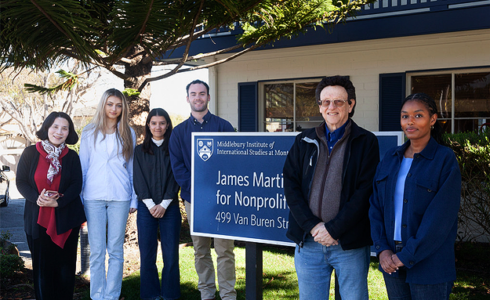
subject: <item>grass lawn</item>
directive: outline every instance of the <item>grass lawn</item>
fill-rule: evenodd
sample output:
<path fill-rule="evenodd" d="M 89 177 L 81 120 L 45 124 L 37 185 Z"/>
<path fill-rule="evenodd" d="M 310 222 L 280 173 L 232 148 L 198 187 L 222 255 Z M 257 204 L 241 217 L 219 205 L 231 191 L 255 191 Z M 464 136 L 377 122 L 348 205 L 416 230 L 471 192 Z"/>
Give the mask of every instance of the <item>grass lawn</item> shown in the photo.
<path fill-rule="evenodd" d="M 277 248 L 264 246 L 263 255 L 263 299 L 298 299 L 298 293 L 297 278 L 294 267 L 294 259 L 292 249 Z M 455 284 L 450 300 L 479 299 L 489 299 L 488 278 L 467 272 L 458 271 L 458 279 Z M 185 247 L 180 250 L 181 291 L 182 295 L 181 299 L 200 300 L 200 295 L 197 289 L 197 275 L 194 268 L 193 247 Z M 374 257 L 371 261 L 368 279 L 370 299 L 388 299 L 382 276 L 378 269 L 379 262 Z M 237 277 L 236 288 L 238 295 L 237 299 L 245 300 L 245 247 L 235 247 L 236 261 L 236 273 Z M 139 272 L 135 272 L 131 275 L 123 279 L 122 296 L 126 300 L 139 299 L 140 281 Z M 334 299 L 333 280 L 331 282 L 330 299 Z M 158 264 L 161 269 L 162 262 L 160 257 Z M 214 262 L 216 257 L 213 249 Z M 220 299 L 217 293 L 215 299 Z M 88 292 L 85 299 L 89 299 Z"/>
<path fill-rule="evenodd" d="M 294 266 L 294 261 L 293 252 L 271 247 L 264 247 L 263 256 L 263 299 L 298 299 L 298 291 L 297 278 Z M 180 250 L 181 291 L 182 295 L 181 299 L 193 299 L 200 300 L 200 295 L 197 289 L 197 283 L 198 279 L 194 266 L 194 256 L 192 247 L 186 247 Z M 237 278 L 236 285 L 238 300 L 245 300 L 245 247 L 235 247 L 236 265 L 236 274 Z M 378 263 L 372 261 L 369 275 L 370 299 L 387 299 L 386 292 L 382 278 L 381 273 L 377 271 Z M 126 300 L 135 299 L 139 299 L 140 279 L 138 271 L 123 280 L 122 296 Z M 332 281 L 330 295 L 334 300 L 333 279 Z M 161 258 L 157 261 L 160 268 L 162 263 Z M 215 262 L 216 255 L 213 250 L 213 256 Z M 220 299 L 217 292 L 216 299 Z"/>

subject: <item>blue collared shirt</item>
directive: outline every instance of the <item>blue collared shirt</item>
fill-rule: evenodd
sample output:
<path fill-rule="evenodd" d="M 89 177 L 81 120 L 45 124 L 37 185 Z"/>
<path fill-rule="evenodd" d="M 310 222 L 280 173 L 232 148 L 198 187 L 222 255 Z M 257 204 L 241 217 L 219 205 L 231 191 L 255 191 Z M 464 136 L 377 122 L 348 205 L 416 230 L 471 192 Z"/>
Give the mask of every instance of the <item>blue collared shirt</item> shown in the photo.
<path fill-rule="evenodd" d="M 203 122 L 199 123 L 197 119 L 192 116 L 175 127 L 172 132 L 169 143 L 169 150 L 174 177 L 181 188 L 181 198 L 191 203 L 191 140 L 192 132 L 234 132 L 233 126 L 227 121 L 209 112 L 203 117 Z"/>
<path fill-rule="evenodd" d="M 349 120 L 343 124 L 343 125 L 332 132 L 329 129 L 326 123 L 325 124 L 326 131 L 325 132 L 327 143 L 329 150 L 330 154 L 331 153 L 333 148 L 338 141 L 342 138 L 345 132 L 346 127 L 349 122 Z"/>

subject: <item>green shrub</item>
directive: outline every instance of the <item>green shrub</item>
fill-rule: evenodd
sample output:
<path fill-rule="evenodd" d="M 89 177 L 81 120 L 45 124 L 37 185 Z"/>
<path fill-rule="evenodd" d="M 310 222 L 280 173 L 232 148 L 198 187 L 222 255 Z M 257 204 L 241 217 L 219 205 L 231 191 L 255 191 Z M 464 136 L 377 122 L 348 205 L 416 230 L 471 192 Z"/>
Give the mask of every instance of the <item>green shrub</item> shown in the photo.
<path fill-rule="evenodd" d="M 460 168 L 462 177 L 461 206 L 459 214 L 459 225 L 458 236 L 460 241 L 472 241 L 483 235 L 490 236 L 490 137 L 490 130 L 488 129 L 479 134 L 474 132 L 451 134 L 446 134 L 445 139 L 456 155 Z"/>
<path fill-rule="evenodd" d="M 476 145 L 485 146 L 490 145 L 490 139 L 489 141 L 490 132 L 490 128 L 484 130 L 481 132 L 475 132 L 475 131 L 459 133 L 451 134 L 447 134 L 449 133 L 444 134 L 444 138 L 448 144 L 456 143 L 460 145 L 465 145 L 468 141 L 472 145 Z"/>
<path fill-rule="evenodd" d="M 4 280 L 12 277 L 15 273 L 16 272 L 22 270 L 24 267 L 24 262 L 20 256 L 13 254 L 0 254 L 0 280 Z"/>
<path fill-rule="evenodd" d="M 15 245 L 9 242 L 9 240 L 12 236 L 8 231 L 0 233 L 0 281 L 4 281 L 9 278 L 10 278 L 18 271 L 22 270 L 24 267 L 24 262 L 21 257 L 16 254 L 12 254 L 12 252 L 17 252 L 16 250 L 14 251 Z"/>

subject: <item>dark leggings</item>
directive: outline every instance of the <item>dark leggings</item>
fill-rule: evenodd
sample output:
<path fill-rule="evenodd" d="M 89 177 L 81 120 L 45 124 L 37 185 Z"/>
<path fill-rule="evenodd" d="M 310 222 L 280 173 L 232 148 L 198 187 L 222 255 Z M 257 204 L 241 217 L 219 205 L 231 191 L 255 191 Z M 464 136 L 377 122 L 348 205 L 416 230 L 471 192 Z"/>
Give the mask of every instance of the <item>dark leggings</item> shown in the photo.
<path fill-rule="evenodd" d="M 65 244 L 63 249 L 56 245 L 46 233 L 46 229 L 38 225 L 39 227 L 39 238 L 33 239 L 31 235 L 26 234 L 29 247 L 31 252 L 35 292 L 37 300 L 68 300 L 73 299 L 75 280 L 76 264 L 78 237 L 80 226 L 73 228 L 71 233 Z"/>

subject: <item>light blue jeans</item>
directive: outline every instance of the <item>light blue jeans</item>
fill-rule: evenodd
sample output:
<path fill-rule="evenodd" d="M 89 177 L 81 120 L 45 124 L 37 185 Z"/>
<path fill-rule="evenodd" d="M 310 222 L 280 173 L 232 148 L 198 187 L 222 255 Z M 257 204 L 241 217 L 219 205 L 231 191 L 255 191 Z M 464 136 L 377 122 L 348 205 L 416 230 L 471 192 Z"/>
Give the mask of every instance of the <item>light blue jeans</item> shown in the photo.
<path fill-rule="evenodd" d="M 123 273 L 124 254 L 123 247 L 127 220 L 130 207 L 130 201 L 118 201 L 90 200 L 84 202 L 85 213 L 87 218 L 88 233 L 90 248 L 90 298 L 93 300 L 118 300 L 121 292 L 122 279 Z M 107 275 L 106 274 L 105 265 L 106 249 L 109 256 Z"/>
<path fill-rule="evenodd" d="M 311 236 L 305 242 L 303 247 L 296 246 L 295 255 L 295 265 L 298 279 L 300 298 L 301 300 L 329 299 L 329 293 L 332 270 L 335 269 L 339 282 L 339 289 L 342 299 L 355 300 L 368 300 L 368 291 L 367 278 L 370 258 L 369 253 L 369 246 L 351 250 L 343 251 L 340 245 L 327 247 L 315 242 Z"/>

